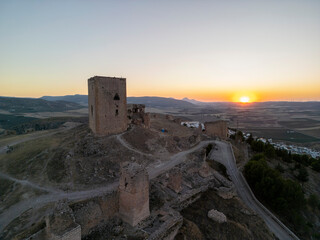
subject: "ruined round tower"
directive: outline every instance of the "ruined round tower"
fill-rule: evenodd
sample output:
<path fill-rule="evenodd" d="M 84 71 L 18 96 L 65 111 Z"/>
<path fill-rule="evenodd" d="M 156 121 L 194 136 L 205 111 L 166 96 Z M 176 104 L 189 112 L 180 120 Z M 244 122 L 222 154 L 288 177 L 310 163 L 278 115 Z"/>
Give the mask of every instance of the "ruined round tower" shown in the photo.
<path fill-rule="evenodd" d="M 126 79 L 122 78 L 108 77 L 96 76 L 88 79 L 88 97 L 89 119 L 89 126 L 96 136 L 104 136 L 124 132 L 127 128 L 126 84 Z"/>

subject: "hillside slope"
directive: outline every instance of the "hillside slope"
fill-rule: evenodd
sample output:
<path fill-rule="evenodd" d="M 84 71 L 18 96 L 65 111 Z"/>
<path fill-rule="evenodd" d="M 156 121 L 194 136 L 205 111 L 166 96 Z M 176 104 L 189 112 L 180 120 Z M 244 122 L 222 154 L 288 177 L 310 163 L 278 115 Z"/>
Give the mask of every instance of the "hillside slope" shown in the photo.
<path fill-rule="evenodd" d="M 14 114 L 24 113 L 43 112 L 61 112 L 65 111 L 79 109 L 84 107 L 74 102 L 58 101 L 47 101 L 43 99 L 26 98 L 4 97 L 0 97 L 0 109 L 3 110 L 7 111 Z"/>

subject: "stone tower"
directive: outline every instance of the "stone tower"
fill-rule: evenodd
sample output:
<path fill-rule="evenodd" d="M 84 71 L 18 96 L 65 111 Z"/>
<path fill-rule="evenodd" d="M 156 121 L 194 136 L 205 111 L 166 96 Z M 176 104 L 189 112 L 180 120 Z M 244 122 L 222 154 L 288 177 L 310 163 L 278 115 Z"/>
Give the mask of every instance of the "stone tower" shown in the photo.
<path fill-rule="evenodd" d="M 150 215 L 149 206 L 149 178 L 146 169 L 138 164 L 133 162 L 134 163 L 124 163 L 121 167 L 121 173 L 119 187 L 119 213 L 122 220 L 128 223 L 133 226 L 137 225 L 140 221 L 146 218 Z"/>
<path fill-rule="evenodd" d="M 217 120 L 219 121 L 211 122 L 206 122 L 204 123 L 205 127 L 205 130 L 206 134 L 212 137 L 218 137 L 222 139 L 227 139 L 228 128 L 227 127 L 227 122 L 223 120 Z"/>
<path fill-rule="evenodd" d="M 126 79 L 124 78 L 106 77 L 96 76 L 88 79 L 88 97 L 89 119 L 89 126 L 94 133 L 99 136 L 105 136 L 111 134 L 115 134 L 123 132 L 127 129 L 127 118 L 126 95 Z"/>

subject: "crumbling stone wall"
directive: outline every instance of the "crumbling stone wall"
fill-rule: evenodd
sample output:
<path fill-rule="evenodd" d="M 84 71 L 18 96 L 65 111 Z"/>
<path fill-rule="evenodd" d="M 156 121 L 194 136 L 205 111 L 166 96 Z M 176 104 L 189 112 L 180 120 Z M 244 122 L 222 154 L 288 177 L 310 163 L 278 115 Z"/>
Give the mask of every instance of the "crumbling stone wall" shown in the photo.
<path fill-rule="evenodd" d="M 149 206 L 149 179 L 148 174 L 145 168 L 136 163 L 129 163 L 127 162 L 121 165 L 121 173 L 119 187 L 119 214 L 122 220 L 128 223 L 133 226 L 137 225 L 141 221 L 146 218 L 150 215 Z"/>
<path fill-rule="evenodd" d="M 74 215 L 75 217 L 75 221 L 81 225 L 82 231 L 82 236 L 88 235 L 89 231 L 99 225 L 103 221 L 107 221 L 117 215 L 119 211 L 119 196 L 117 191 L 108 194 L 100 197 L 96 197 L 92 199 L 74 203 L 70 206 L 73 210 Z"/>
<path fill-rule="evenodd" d="M 81 227 L 77 222 L 76 224 L 75 219 L 73 213 L 71 209 L 67 204 L 66 202 L 60 201 L 62 202 L 58 202 L 54 211 L 52 214 L 46 217 L 46 230 L 47 234 L 46 239 L 53 240 L 81 240 Z"/>
<path fill-rule="evenodd" d="M 210 136 L 213 137 L 218 137 L 221 139 L 227 139 L 227 122 L 222 120 L 218 120 L 220 121 L 210 122 L 205 122 L 205 133 Z"/>
<path fill-rule="evenodd" d="M 105 136 L 111 134 L 115 134 L 123 132 L 127 129 L 127 119 L 126 96 L 126 79 L 124 78 L 106 77 L 96 76 L 88 79 L 88 97 L 89 119 L 89 126 L 94 133 L 99 136 Z"/>
<path fill-rule="evenodd" d="M 146 128 L 150 128 L 150 117 L 149 113 L 145 113 L 145 105 L 141 104 L 127 104 L 127 110 L 128 124 L 132 124 L 142 126 Z"/>

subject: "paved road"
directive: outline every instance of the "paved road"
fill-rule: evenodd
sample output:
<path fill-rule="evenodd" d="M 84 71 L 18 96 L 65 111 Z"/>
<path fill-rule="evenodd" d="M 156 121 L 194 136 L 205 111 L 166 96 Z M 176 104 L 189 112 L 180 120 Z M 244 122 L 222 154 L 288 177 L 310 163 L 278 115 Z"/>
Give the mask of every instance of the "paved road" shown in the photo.
<path fill-rule="evenodd" d="M 52 192 L 48 194 L 21 201 L 7 209 L 0 216 L 0 234 L 8 224 L 17 217 L 27 210 L 31 208 L 39 208 L 49 203 L 58 201 L 62 199 L 75 200 L 82 200 L 91 198 L 105 194 L 113 191 L 117 189 L 118 185 L 118 179 L 116 181 L 104 187 L 89 190 L 70 192 Z M 167 171 L 177 165 L 183 162 L 188 154 L 201 148 L 205 146 L 210 143 L 213 143 L 213 141 L 203 141 L 198 144 L 190 149 L 176 154 L 171 156 L 167 161 L 160 163 L 156 163 L 147 167 L 147 170 L 149 174 L 149 178 L 152 179 Z M 43 186 L 34 186 L 34 183 L 30 184 L 27 183 L 28 186 L 33 187 L 37 189 L 46 190 L 49 192 L 53 189 L 47 189 Z M 6 177 L 18 182 L 24 180 L 18 180 L 6 175 Z M 126 143 L 125 142 L 125 146 L 132 150 L 133 148 Z M 119 135 L 118 139 L 121 138 Z"/>
<path fill-rule="evenodd" d="M 241 198 L 247 205 L 249 207 L 262 217 L 269 228 L 280 240 L 292 240 L 290 239 L 298 240 L 299 238 L 293 233 L 279 220 L 257 200 L 251 190 L 243 176 L 238 170 L 232 148 L 229 143 L 217 141 L 215 141 L 217 150 L 212 151 L 209 157 L 225 165 L 231 178 L 233 183 L 234 183 L 238 193 Z"/>

